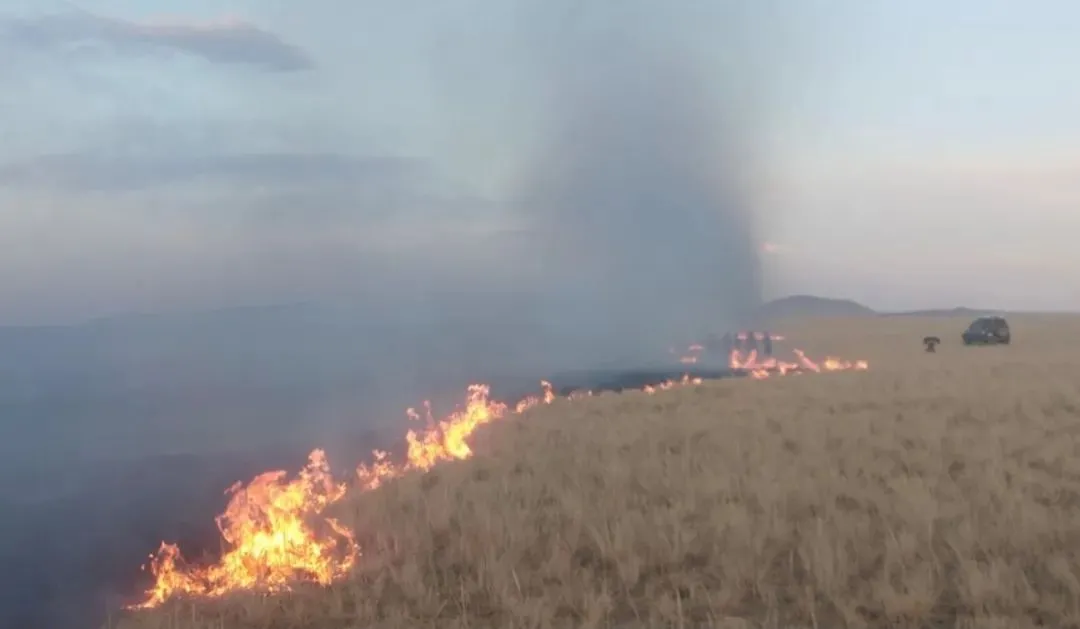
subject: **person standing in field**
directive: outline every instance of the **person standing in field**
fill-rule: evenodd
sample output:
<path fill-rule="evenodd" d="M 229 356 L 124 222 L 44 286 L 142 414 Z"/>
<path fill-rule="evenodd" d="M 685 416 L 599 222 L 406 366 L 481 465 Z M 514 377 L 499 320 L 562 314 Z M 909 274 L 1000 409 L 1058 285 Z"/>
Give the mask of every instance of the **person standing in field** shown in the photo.
<path fill-rule="evenodd" d="M 745 337 L 744 353 L 748 355 L 752 352 L 757 352 L 758 348 L 757 337 L 756 333 L 752 331 L 743 332 L 744 339 Z"/>

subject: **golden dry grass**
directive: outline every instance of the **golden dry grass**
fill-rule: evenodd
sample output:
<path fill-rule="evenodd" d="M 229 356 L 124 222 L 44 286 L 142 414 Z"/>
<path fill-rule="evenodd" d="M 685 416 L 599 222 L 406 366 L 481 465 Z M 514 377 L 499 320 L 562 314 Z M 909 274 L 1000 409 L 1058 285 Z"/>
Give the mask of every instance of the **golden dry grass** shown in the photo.
<path fill-rule="evenodd" d="M 870 360 L 872 371 L 722 382 L 657 394 L 604 395 L 587 401 L 559 402 L 485 428 L 476 437 L 477 457 L 396 482 L 343 504 L 344 518 L 357 530 L 365 554 L 353 579 L 329 589 L 310 588 L 282 597 L 239 596 L 210 604 L 177 603 L 116 621 L 124 629 L 450 627 L 948 627 L 1080 627 L 1080 318 L 1060 316 L 1014 318 L 1014 346 L 964 349 L 958 341 L 966 319 L 883 319 L 795 322 L 780 330 L 815 357 L 827 353 Z M 920 339 L 934 333 L 945 341 L 937 354 L 924 354 Z"/>

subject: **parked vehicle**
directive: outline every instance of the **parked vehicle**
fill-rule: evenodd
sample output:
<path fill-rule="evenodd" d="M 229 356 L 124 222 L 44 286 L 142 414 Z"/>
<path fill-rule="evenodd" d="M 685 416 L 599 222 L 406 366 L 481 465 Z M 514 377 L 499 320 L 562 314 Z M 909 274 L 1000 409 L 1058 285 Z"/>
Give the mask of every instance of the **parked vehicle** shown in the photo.
<path fill-rule="evenodd" d="M 975 319 L 963 333 L 962 338 L 965 345 L 986 345 L 1011 344 L 1011 332 L 1007 322 L 1002 316 L 985 316 Z"/>

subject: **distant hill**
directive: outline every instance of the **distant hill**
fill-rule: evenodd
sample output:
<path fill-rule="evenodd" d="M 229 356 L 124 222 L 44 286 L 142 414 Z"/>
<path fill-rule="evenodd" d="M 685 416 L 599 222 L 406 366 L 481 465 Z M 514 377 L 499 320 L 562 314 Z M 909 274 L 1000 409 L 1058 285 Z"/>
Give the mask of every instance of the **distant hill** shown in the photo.
<path fill-rule="evenodd" d="M 950 309 L 935 309 L 897 312 L 881 313 L 881 316 L 908 317 L 976 317 L 994 314 L 1001 314 L 1001 311 L 997 311 L 989 309 L 977 309 L 966 307 L 958 307 Z"/>
<path fill-rule="evenodd" d="M 925 309 L 920 310 L 881 312 L 850 299 L 831 298 L 809 295 L 791 295 L 767 302 L 756 312 L 755 319 L 762 321 L 797 318 L 858 317 L 880 316 L 885 317 L 964 317 L 973 318 L 983 316 L 1008 314 L 1006 311 L 965 307 Z"/>
<path fill-rule="evenodd" d="M 853 300 L 821 297 L 808 295 L 791 295 L 768 302 L 761 307 L 756 314 L 756 318 L 760 320 L 773 320 L 811 317 L 815 318 L 834 317 L 866 317 L 878 315 L 874 310 Z"/>

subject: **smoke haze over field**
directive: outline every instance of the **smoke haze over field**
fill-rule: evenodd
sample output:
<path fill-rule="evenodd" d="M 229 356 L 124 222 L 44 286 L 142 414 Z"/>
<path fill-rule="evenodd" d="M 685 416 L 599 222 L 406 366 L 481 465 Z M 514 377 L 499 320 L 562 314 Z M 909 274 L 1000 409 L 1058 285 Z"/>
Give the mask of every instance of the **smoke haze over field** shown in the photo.
<path fill-rule="evenodd" d="M 519 150 L 512 158 L 505 202 L 521 221 L 520 272 L 532 278 L 539 314 L 537 326 L 551 347 L 566 348 L 570 361 L 652 361 L 673 343 L 690 342 L 744 318 L 761 303 L 763 284 L 761 259 L 763 206 L 755 188 L 768 174 L 768 136 L 773 99 L 783 97 L 793 49 L 800 49 L 806 68 L 813 22 L 805 20 L 801 34 L 791 30 L 803 12 L 764 3 L 753 9 L 731 3 L 688 5 L 667 12 L 647 2 L 632 1 L 616 4 L 573 2 L 527 5 L 518 14 L 517 46 L 509 46 L 514 85 L 524 88 L 508 102 L 529 112 L 524 116 L 496 116 L 491 135 Z"/>
<path fill-rule="evenodd" d="M 428 398 L 444 409 L 471 380 L 489 380 L 508 392 L 564 369 L 665 362 L 667 346 L 695 340 L 744 316 L 767 294 L 826 293 L 894 310 L 963 305 L 1023 309 L 1080 307 L 1076 234 L 1080 229 L 1079 84 L 1059 60 L 1076 57 L 1078 5 L 1006 2 L 721 1 L 579 0 L 300 3 L 293 0 L 233 0 L 227 16 L 213 0 L 99 0 L 85 3 L 7 0 L 0 9 L 0 116 L 0 325 L 0 382 L 0 613 L 0 626 L 93 626 L 104 593 L 130 592 L 140 562 L 161 537 L 179 538 L 196 551 L 218 547 L 212 523 L 225 485 L 267 467 L 295 469 L 308 447 L 328 446 L 333 463 L 347 469 L 387 435 L 401 435 L 404 408 Z"/>
<path fill-rule="evenodd" d="M 251 3 L 252 18 L 216 19 L 212 3 L 175 4 L 193 18 L 143 19 L 135 3 L 119 1 L 110 15 L 64 8 L 56 13 L 0 16 L 0 52 L 17 61 L 0 81 L 22 103 L 11 107 L 12 137 L 0 149 L 0 320 L 43 325 L 0 328 L 0 453 L 5 464 L 0 513 L 21 513 L 3 522 L 2 626 L 92 627 L 107 597 L 133 589 L 139 564 L 160 538 L 179 538 L 196 551 L 217 549 L 213 521 L 225 485 L 267 467 L 295 468 L 308 447 L 326 446 L 338 468 L 349 468 L 390 434 L 401 435 L 405 407 L 429 398 L 444 410 L 472 380 L 492 381 L 508 393 L 559 370 L 670 361 L 667 349 L 745 317 L 762 299 L 762 211 L 753 183 L 768 174 L 763 137 L 781 78 L 773 64 L 786 56 L 774 44 L 795 16 L 709 3 L 663 8 L 654 3 L 538 2 L 417 10 L 392 3 L 355 3 L 332 13 Z"/>
<path fill-rule="evenodd" d="M 552 123 L 525 178 L 524 200 L 536 239 L 533 250 L 549 272 L 545 305 L 546 321 L 569 320 L 589 343 L 599 343 L 604 353 L 646 350 L 631 357 L 641 359 L 664 345 L 717 330 L 752 311 L 761 301 L 761 276 L 755 208 L 744 183 L 739 148 L 725 138 L 725 93 L 714 94 L 692 59 L 681 58 L 672 48 L 648 47 L 630 37 L 620 36 L 589 40 L 562 50 L 546 78 L 554 80 L 548 104 Z"/>

